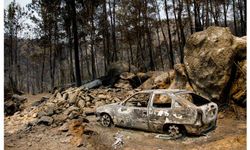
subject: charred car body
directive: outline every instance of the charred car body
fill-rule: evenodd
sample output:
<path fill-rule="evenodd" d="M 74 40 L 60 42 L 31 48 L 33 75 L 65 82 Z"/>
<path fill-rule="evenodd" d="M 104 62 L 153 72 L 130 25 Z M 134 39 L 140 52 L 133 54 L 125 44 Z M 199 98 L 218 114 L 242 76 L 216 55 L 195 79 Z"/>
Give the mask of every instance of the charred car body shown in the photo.
<path fill-rule="evenodd" d="M 214 103 L 190 91 L 182 90 L 161 90 L 150 90 L 142 91 L 138 92 L 121 102 L 102 106 L 96 109 L 96 114 L 98 119 L 102 125 L 108 127 L 112 125 L 112 124 L 125 127 L 131 128 L 135 128 L 149 131 L 162 133 L 166 133 L 172 136 L 180 135 L 184 135 L 186 133 L 194 134 L 198 135 L 216 127 L 218 108 L 217 104 Z"/>

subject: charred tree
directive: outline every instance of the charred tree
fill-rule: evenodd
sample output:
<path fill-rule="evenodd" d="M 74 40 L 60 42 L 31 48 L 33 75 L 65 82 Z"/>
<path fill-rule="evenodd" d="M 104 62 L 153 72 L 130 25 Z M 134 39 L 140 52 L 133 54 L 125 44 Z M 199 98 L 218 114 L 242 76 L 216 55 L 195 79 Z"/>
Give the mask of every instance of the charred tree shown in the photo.
<path fill-rule="evenodd" d="M 170 28 L 170 23 L 168 13 L 168 7 L 167 2 L 168 1 L 164 0 L 164 5 L 166 16 L 167 22 L 167 26 L 169 41 L 169 51 L 170 65 L 170 69 L 173 69 L 174 67 L 174 57 L 173 53 L 172 38 Z"/>
<path fill-rule="evenodd" d="M 73 29 L 74 41 L 74 46 L 75 62 L 75 70 L 76 80 L 76 84 L 78 87 L 81 86 L 81 76 L 80 71 L 79 58 L 78 43 L 77 25 L 76 20 L 76 15 L 75 0 L 70 0 L 69 3 L 71 7 L 72 22 L 73 26 L 72 31 Z"/>

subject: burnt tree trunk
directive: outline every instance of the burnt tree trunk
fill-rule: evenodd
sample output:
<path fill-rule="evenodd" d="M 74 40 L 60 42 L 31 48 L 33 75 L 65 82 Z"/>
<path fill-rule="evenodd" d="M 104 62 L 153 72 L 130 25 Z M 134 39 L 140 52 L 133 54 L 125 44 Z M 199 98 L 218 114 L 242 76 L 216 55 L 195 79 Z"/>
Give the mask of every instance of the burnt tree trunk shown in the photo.
<path fill-rule="evenodd" d="M 77 87 L 81 86 L 81 76 L 80 71 L 79 58 L 78 43 L 77 25 L 76 22 L 76 15 L 75 0 L 71 0 L 70 3 L 71 7 L 71 11 L 73 28 L 72 31 L 73 29 L 74 39 L 74 44 L 75 60 L 75 67 L 76 81 L 76 85 Z"/>
<path fill-rule="evenodd" d="M 173 69 L 174 67 L 174 57 L 173 53 L 172 38 L 170 28 L 169 18 L 168 11 L 168 7 L 167 2 L 168 1 L 164 0 L 164 4 L 165 8 L 164 6 L 166 15 L 167 22 L 167 26 L 169 41 L 169 51 L 170 65 L 170 69 Z"/>
<path fill-rule="evenodd" d="M 41 78 L 41 85 L 40 89 L 41 87 L 41 92 L 45 91 L 44 90 L 44 84 L 43 86 L 44 78 L 44 72 L 45 62 L 46 48 L 44 45 L 43 54 L 43 58 L 42 65 Z"/>
<path fill-rule="evenodd" d="M 94 15 L 93 17 L 94 13 L 94 6 L 92 5 L 94 5 L 92 2 L 91 9 L 91 64 L 92 68 L 91 66 L 92 72 L 92 79 L 96 79 L 96 71 L 95 62 L 94 47 Z"/>
<path fill-rule="evenodd" d="M 235 4 L 235 0 L 232 0 L 233 4 L 233 15 L 234 23 L 235 35 L 238 35 L 237 29 L 236 16 L 236 11 L 235 6 L 236 8 Z"/>

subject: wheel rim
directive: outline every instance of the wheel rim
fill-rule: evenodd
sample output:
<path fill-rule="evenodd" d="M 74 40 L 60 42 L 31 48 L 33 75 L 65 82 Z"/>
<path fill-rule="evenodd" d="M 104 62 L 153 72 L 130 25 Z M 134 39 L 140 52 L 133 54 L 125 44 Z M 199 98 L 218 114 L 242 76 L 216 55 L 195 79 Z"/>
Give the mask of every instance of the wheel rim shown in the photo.
<path fill-rule="evenodd" d="M 175 137 L 181 134 L 180 131 L 179 127 L 175 125 L 171 125 L 170 127 L 169 125 L 169 130 L 168 131 L 170 136 Z"/>
<path fill-rule="evenodd" d="M 102 125 L 106 127 L 108 127 L 110 125 L 111 121 L 110 117 L 106 114 L 105 113 L 102 117 Z"/>

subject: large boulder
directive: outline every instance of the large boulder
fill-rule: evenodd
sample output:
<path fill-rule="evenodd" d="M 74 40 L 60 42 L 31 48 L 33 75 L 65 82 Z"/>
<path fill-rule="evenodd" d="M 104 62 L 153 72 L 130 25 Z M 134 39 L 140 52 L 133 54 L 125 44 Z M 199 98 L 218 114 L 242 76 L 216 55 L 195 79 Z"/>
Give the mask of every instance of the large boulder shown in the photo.
<path fill-rule="evenodd" d="M 149 77 L 145 82 L 138 87 L 139 89 L 143 89 L 144 90 L 158 88 L 156 84 L 155 84 L 155 79 L 159 76 L 165 76 L 162 74 L 166 73 L 162 71 L 149 71 L 148 73 L 147 71 L 147 76 Z M 162 79 L 160 79 L 156 80 L 157 81 L 161 80 L 161 81 L 165 79 L 160 78 Z"/>
<path fill-rule="evenodd" d="M 15 94 L 13 95 L 11 96 L 13 97 L 4 100 L 4 114 L 7 115 L 12 115 L 16 112 L 22 110 L 23 105 L 26 99 L 27 98 L 20 95 Z"/>
<path fill-rule="evenodd" d="M 234 77 L 231 76 L 234 69 L 232 69 L 237 55 L 241 55 L 246 49 L 246 39 L 233 36 L 229 29 L 230 28 L 214 27 L 210 27 L 203 31 L 192 34 L 187 40 L 186 45 L 184 51 L 184 61 L 185 67 L 193 89 L 198 93 L 204 96 L 214 100 L 224 99 L 224 94 L 228 94 L 230 90 L 230 86 L 232 81 Z"/>

